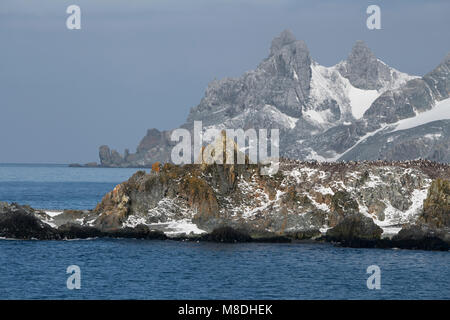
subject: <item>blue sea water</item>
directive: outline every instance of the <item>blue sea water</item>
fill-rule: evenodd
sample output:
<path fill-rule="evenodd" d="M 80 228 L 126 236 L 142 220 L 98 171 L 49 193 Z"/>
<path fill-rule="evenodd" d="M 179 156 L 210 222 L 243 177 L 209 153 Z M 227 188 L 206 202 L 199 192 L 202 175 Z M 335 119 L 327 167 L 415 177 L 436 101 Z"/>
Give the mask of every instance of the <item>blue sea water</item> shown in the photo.
<path fill-rule="evenodd" d="M 327 244 L 224 244 L 113 239 L 58 241 L 32 241 L 0 240 L 0 299 L 450 299 L 450 252 L 340 248 Z M 0 201 L 15 201 L 40 208 L 55 209 L 71 208 L 80 209 L 91 208 L 116 184 L 127 179 L 136 169 L 71 168 L 55 165 L 0 165 Z M 66 269 L 71 265 L 78 265 L 81 270 L 81 290 L 68 290 L 66 284 L 68 276 Z M 368 290 L 366 283 L 369 276 L 366 271 L 369 265 L 378 265 L 381 270 L 381 290 Z"/>
<path fill-rule="evenodd" d="M 117 168 L 72 168 L 65 165 L 30 164 L 0 164 L 0 201 L 15 202 L 22 204 L 27 204 L 35 208 L 56 210 L 67 209 L 93 209 L 105 194 L 113 189 L 116 185 L 126 180 L 139 169 Z"/>

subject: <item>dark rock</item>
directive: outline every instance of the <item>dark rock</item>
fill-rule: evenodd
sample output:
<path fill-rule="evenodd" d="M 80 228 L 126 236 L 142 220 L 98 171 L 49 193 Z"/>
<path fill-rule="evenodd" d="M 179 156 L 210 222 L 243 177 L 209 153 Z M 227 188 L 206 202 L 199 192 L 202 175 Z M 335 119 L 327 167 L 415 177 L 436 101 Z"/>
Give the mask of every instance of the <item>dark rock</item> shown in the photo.
<path fill-rule="evenodd" d="M 140 224 L 133 228 L 129 227 L 122 228 L 108 231 L 104 232 L 104 235 L 115 238 L 131 238 L 135 239 L 158 240 L 166 240 L 167 236 L 161 231 L 155 230 L 150 230 L 148 226 Z"/>
<path fill-rule="evenodd" d="M 340 242 L 344 241 L 348 243 L 354 242 L 352 243 L 370 241 L 381 239 L 380 238 L 383 231 L 380 227 L 375 224 L 372 219 L 362 215 L 363 214 L 354 214 L 346 217 L 333 228 L 328 230 L 326 234 L 326 240 L 329 241 Z"/>
<path fill-rule="evenodd" d="M 46 240 L 77 239 L 82 239 L 102 237 L 123 238 L 127 238 L 165 240 L 167 238 L 163 232 L 151 230 L 146 225 L 139 225 L 134 228 L 127 227 L 104 231 L 101 230 L 96 227 L 82 225 L 71 222 L 65 223 L 61 225 L 56 229 L 45 223 L 38 217 L 47 218 L 45 213 L 35 210 L 27 206 L 21 206 L 15 203 L 11 204 L 0 202 L 0 237 L 27 240 L 31 239 Z M 82 211 L 76 211 L 65 210 L 66 214 L 73 214 L 75 217 L 84 212 Z"/>
<path fill-rule="evenodd" d="M 272 235 L 270 236 L 256 237 L 252 237 L 252 241 L 254 242 L 265 243 L 288 243 L 292 242 L 292 239 L 289 237 L 281 235 Z"/>
<path fill-rule="evenodd" d="M 14 203 L 10 205 L 0 201 L 0 237 L 28 240 L 31 239 L 47 240 L 60 239 L 60 235 L 56 230 L 36 217 L 34 213 L 35 211 L 29 207 L 19 205 Z"/>
<path fill-rule="evenodd" d="M 419 225 L 417 224 L 414 225 L 408 225 L 402 228 L 399 233 L 392 238 L 393 245 L 400 248 L 432 250 L 450 250 L 450 228 L 437 228 L 423 224 Z"/>
<path fill-rule="evenodd" d="M 78 224 L 69 223 L 59 227 L 58 230 L 62 238 L 69 239 L 81 239 L 101 237 L 122 238 L 144 239 L 149 240 L 166 240 L 167 238 L 163 232 L 159 231 L 150 230 L 147 226 L 143 225 L 139 225 L 134 228 L 128 227 L 115 229 L 106 231 L 102 231 L 95 227 L 78 225 Z"/>
<path fill-rule="evenodd" d="M 83 226 L 73 223 L 68 223 L 63 225 L 58 228 L 58 231 L 63 239 L 82 239 L 102 237 L 104 235 L 101 231 L 94 227 L 87 226 Z"/>
<path fill-rule="evenodd" d="M 443 241 L 441 238 L 430 236 L 425 236 L 424 238 L 418 239 L 401 239 L 403 240 L 394 239 L 387 244 L 389 248 L 409 249 L 416 250 L 425 250 L 442 251 L 446 251 L 450 250 L 450 246 L 448 242 Z M 380 244 L 378 247 L 382 247 Z"/>
<path fill-rule="evenodd" d="M 288 233 L 285 235 L 294 240 L 306 240 L 322 236 L 320 230 L 316 229 L 312 229 L 310 230 L 299 231 Z"/>
<path fill-rule="evenodd" d="M 217 242 L 233 243 L 238 242 L 251 242 L 252 240 L 251 236 L 246 232 L 241 230 L 237 230 L 230 227 L 224 226 L 226 227 L 221 227 L 214 229 L 211 233 L 206 235 L 201 238 L 206 241 Z"/>
<path fill-rule="evenodd" d="M 83 167 L 81 164 L 77 163 L 72 163 L 67 166 L 75 168 L 79 168 Z"/>

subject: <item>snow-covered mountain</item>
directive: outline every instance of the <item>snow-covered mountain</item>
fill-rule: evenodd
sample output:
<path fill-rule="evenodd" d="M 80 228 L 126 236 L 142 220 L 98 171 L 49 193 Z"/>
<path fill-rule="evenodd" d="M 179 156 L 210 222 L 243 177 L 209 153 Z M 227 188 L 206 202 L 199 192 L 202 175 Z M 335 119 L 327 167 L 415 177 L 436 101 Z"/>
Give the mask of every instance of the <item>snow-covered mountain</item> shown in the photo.
<path fill-rule="evenodd" d="M 273 40 L 268 57 L 259 64 L 255 70 L 248 71 L 238 78 L 227 78 L 211 82 L 198 106 L 192 108 L 186 122 L 182 127 L 192 129 L 194 121 L 202 120 L 204 127 L 243 129 L 253 128 L 280 129 L 280 155 L 290 158 L 325 161 L 366 159 L 370 160 L 383 159 L 391 160 L 425 158 L 445 162 L 450 162 L 449 134 L 450 130 L 449 104 L 450 80 L 450 54 L 431 72 L 423 77 L 408 75 L 389 66 L 375 56 L 363 41 L 357 41 L 346 59 L 331 67 L 322 66 L 312 59 L 305 43 L 296 39 L 292 33 L 286 30 Z M 141 142 L 136 153 L 126 152 L 123 156 L 105 146 L 101 146 L 100 157 L 102 166 L 150 166 L 154 161 L 169 162 L 171 149 L 174 143 L 170 141 L 170 132 L 151 129 Z"/>

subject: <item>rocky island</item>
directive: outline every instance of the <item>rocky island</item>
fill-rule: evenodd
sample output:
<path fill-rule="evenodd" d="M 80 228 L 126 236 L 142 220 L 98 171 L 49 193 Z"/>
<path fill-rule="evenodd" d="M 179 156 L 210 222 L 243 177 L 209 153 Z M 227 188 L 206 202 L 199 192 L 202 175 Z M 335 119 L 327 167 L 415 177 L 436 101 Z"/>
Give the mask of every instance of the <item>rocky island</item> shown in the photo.
<path fill-rule="evenodd" d="M 67 210 L 55 216 L 22 205 L 1 203 L 0 208 L 0 237 L 24 239 L 59 239 L 105 237 L 121 237 L 126 238 L 225 241 L 294 241 L 307 239 L 334 242 L 345 246 L 364 247 L 425 249 L 448 250 L 450 242 L 450 166 L 425 160 L 394 162 L 387 161 L 334 163 L 304 162 L 295 160 L 281 159 L 279 170 L 275 175 L 260 175 L 261 165 L 248 163 L 240 165 L 179 165 L 154 163 L 152 172 L 138 171 L 127 181 L 116 186 L 94 209 L 85 211 Z"/>
<path fill-rule="evenodd" d="M 126 150 L 123 155 L 105 145 L 99 149 L 100 163 L 72 164 L 71 167 L 132 167 L 151 168 L 151 172 L 139 171 L 108 193 L 94 209 L 85 211 L 67 210 L 55 216 L 23 205 L 1 203 L 0 208 L 0 237 L 24 239 L 55 239 L 101 237 L 122 237 L 222 241 L 296 241 L 308 239 L 335 242 L 345 246 L 414 248 L 448 250 L 450 221 L 450 97 L 450 55 L 423 77 L 409 75 L 392 68 L 376 57 L 363 41 L 357 41 L 346 59 L 328 68 L 313 60 L 305 43 L 286 30 L 273 40 L 267 57 L 256 68 L 237 78 L 217 80 L 210 83 L 200 104 L 191 109 L 188 118 L 181 128 L 191 133 L 198 120 L 205 127 L 219 130 L 246 128 L 279 130 L 280 169 L 272 175 L 261 174 L 262 164 L 246 162 L 242 164 L 194 164 L 176 165 L 171 163 L 171 152 L 176 143 L 171 138 L 172 130 L 149 129 L 133 154 Z"/>

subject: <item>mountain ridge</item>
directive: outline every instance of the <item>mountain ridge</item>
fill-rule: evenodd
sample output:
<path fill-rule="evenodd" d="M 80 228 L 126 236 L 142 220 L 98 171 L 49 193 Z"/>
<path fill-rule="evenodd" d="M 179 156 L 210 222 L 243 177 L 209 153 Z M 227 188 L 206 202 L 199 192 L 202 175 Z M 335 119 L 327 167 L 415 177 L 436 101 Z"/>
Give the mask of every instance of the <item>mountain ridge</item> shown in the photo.
<path fill-rule="evenodd" d="M 362 151 L 358 146 L 363 138 L 378 133 L 385 127 L 432 109 L 439 101 L 448 99 L 450 90 L 450 54 L 433 70 L 422 77 L 412 76 L 392 68 L 376 57 L 362 40 L 357 41 L 346 59 L 330 67 L 325 67 L 313 60 L 304 41 L 296 39 L 292 32 L 285 30 L 273 39 L 268 56 L 253 70 L 247 71 L 240 77 L 215 80 L 209 84 L 199 104 L 191 109 L 186 121 L 181 127 L 193 131 L 193 121 L 202 121 L 203 128 L 232 129 L 264 128 L 280 130 L 280 155 L 292 159 L 327 161 L 361 159 L 361 157 L 350 158 L 344 155 Z M 122 155 L 106 146 L 101 146 L 99 154 L 102 167 L 149 167 L 155 162 L 170 162 L 171 149 L 176 144 L 170 140 L 171 130 L 160 131 L 156 129 L 149 129 L 134 154 L 127 151 Z M 437 152 L 433 150 L 413 152 L 417 148 L 424 148 L 418 136 L 414 141 L 410 141 L 411 149 L 408 159 L 423 155 L 438 154 L 432 160 L 444 162 L 450 161 L 450 152 Z M 364 160 L 400 160 L 387 158 L 388 153 L 372 152 Z M 440 122 L 442 136 L 441 140 L 449 139 L 447 127 L 448 122 Z M 424 135 L 436 131 L 430 127 Z M 350 147 L 356 150 L 349 153 Z"/>

